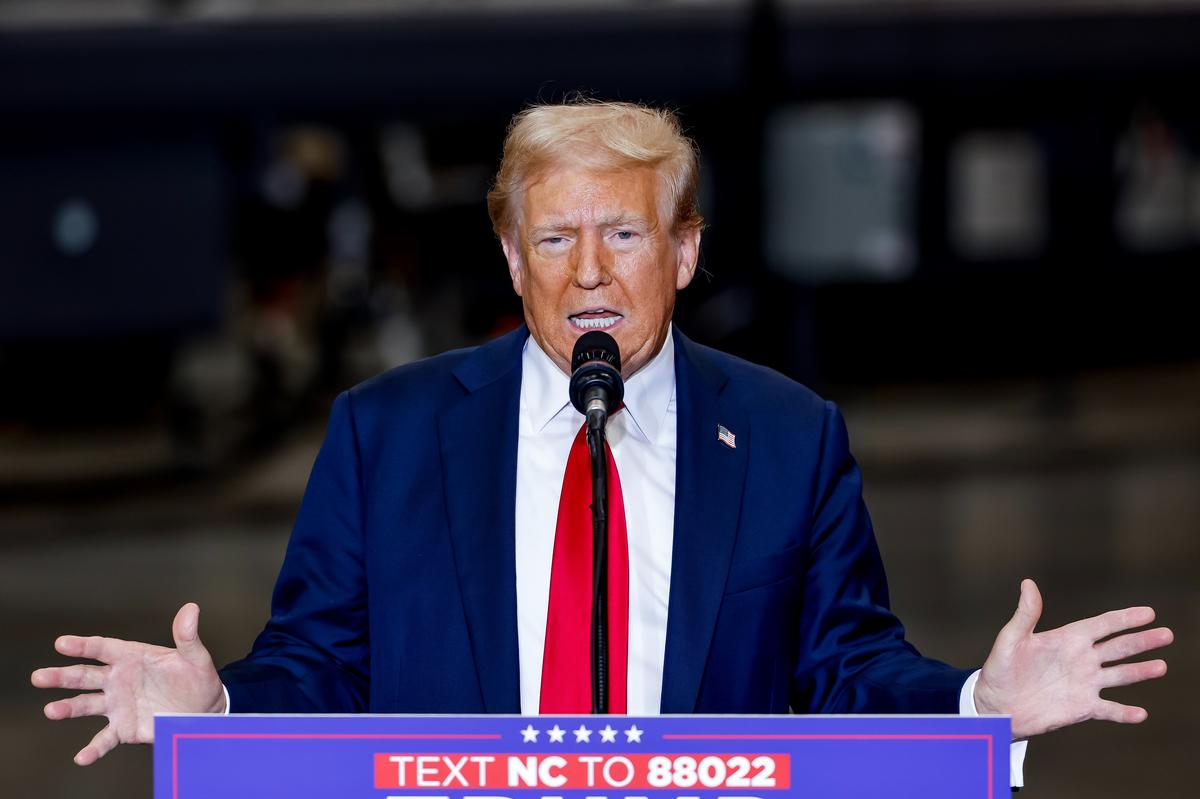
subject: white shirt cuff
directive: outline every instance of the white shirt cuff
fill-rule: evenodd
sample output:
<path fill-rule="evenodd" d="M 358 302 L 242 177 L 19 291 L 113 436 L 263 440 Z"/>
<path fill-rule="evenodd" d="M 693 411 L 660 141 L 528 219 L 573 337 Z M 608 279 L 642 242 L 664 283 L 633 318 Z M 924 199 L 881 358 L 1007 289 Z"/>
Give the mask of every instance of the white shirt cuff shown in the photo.
<path fill-rule="evenodd" d="M 1010 787 L 1024 787 L 1023 769 L 1028 741 L 1023 740 L 1010 743 Z M 974 690 L 979 678 L 981 671 L 977 670 L 968 677 L 960 692 L 959 715 L 974 717 L 980 716 L 974 701 Z"/>
<path fill-rule="evenodd" d="M 225 700 L 225 707 L 223 715 L 229 715 L 231 712 L 230 702 L 230 698 L 228 690 L 226 686 L 222 684 Z"/>

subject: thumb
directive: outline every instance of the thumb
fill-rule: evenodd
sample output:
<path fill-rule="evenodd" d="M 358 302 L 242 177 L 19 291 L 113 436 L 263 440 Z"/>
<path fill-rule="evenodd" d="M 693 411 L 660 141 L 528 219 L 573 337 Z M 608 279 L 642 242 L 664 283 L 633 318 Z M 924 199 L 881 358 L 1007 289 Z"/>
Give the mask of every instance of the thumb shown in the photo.
<path fill-rule="evenodd" d="M 183 657 L 189 661 L 199 663 L 210 659 L 209 653 L 200 640 L 198 635 L 199 609 L 197 604 L 189 602 L 180 608 L 175 617 L 172 626 L 172 634 L 176 648 Z"/>
<path fill-rule="evenodd" d="M 1036 583 L 1031 579 L 1026 578 L 1022 582 L 1020 588 L 1020 595 L 1017 608 L 1008 626 L 1012 632 L 1022 636 L 1031 635 L 1040 619 L 1043 607 L 1042 597 Z"/>

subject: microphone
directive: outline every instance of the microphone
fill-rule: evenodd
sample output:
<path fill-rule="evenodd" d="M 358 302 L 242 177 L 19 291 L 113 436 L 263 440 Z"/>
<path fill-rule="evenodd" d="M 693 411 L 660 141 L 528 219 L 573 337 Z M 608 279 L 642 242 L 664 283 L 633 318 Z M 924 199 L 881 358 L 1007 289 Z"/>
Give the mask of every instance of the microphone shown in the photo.
<path fill-rule="evenodd" d="M 591 668 L 592 714 L 608 713 L 609 674 L 608 655 L 607 580 L 608 522 L 607 450 L 604 427 L 609 413 L 620 405 L 624 394 L 619 348 L 612 336 L 603 331 L 593 330 L 581 335 L 574 344 L 569 392 L 572 405 L 587 417 L 587 439 L 592 471 L 592 561 Z"/>
<path fill-rule="evenodd" d="M 602 430 L 610 412 L 619 406 L 623 398 L 624 388 L 620 370 L 621 362 L 619 348 L 612 336 L 602 331 L 589 331 L 578 338 L 573 349 L 572 364 L 572 374 L 569 386 L 570 399 L 574 407 L 586 416 L 589 430 Z"/>

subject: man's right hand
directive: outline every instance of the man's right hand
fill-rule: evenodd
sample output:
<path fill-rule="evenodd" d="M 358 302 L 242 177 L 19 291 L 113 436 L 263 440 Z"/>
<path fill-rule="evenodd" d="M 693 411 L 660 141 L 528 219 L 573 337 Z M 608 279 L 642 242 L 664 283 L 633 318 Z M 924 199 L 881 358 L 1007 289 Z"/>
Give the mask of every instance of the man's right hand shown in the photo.
<path fill-rule="evenodd" d="M 101 665 L 80 664 L 40 669 L 31 674 L 32 685 L 42 688 L 78 689 L 90 692 L 51 702 L 44 707 L 44 714 L 51 720 L 89 716 L 106 716 L 109 723 L 73 759 L 80 766 L 91 764 L 121 743 L 153 743 L 155 713 L 220 713 L 226 711 L 224 690 L 211 657 L 198 636 L 199 607 L 189 602 L 178 611 L 172 626 L 175 649 L 117 639 L 100 637 L 62 636 L 55 641 L 55 650 L 64 656 L 100 661 Z"/>

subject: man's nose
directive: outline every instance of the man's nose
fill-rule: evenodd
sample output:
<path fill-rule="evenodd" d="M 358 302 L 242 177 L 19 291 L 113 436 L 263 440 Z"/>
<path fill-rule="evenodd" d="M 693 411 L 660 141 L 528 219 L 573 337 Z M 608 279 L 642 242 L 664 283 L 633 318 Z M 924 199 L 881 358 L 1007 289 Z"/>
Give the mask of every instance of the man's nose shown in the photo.
<path fill-rule="evenodd" d="M 590 233 L 582 235 L 576 253 L 576 259 L 573 282 L 580 288 L 591 289 L 611 283 L 611 253 L 605 248 L 599 235 Z"/>

